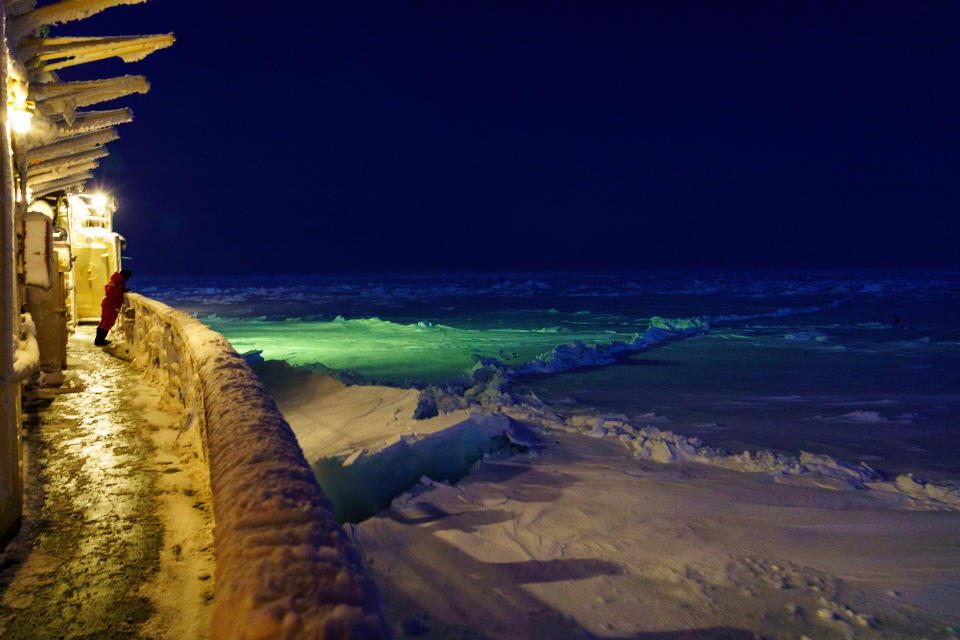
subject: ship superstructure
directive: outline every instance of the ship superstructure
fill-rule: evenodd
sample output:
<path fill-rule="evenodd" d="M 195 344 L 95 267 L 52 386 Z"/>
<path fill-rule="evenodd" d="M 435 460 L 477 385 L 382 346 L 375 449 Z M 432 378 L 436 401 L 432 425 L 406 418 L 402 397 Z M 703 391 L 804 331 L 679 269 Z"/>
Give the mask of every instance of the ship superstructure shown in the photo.
<path fill-rule="evenodd" d="M 175 42 L 172 34 L 122 36 L 56 37 L 56 25 L 81 20 L 113 6 L 140 3 L 145 0 L 64 0 L 39 4 L 34 0 L 3 1 L 0 83 L 7 87 L 7 106 L 0 129 L 0 146 L 8 150 L 2 157 L 2 223 L 0 227 L 0 296 L 3 302 L 0 337 L 0 534 L 15 523 L 21 512 L 20 432 L 21 396 L 24 385 L 57 385 L 66 366 L 66 342 L 76 323 L 99 318 L 104 286 L 111 274 L 121 268 L 124 239 L 113 228 L 113 216 L 117 208 L 112 196 L 87 188 L 107 150 L 105 145 L 119 137 L 115 126 L 134 120 L 130 108 L 89 109 L 134 93 L 146 93 L 150 86 L 145 77 L 136 75 L 64 82 L 56 73 L 61 69 L 113 57 L 132 63 Z"/>

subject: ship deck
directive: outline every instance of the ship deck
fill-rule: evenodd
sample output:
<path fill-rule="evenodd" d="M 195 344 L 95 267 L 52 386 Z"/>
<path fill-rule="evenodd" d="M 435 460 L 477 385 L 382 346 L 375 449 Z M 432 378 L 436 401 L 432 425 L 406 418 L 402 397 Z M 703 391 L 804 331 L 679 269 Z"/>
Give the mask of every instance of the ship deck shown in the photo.
<path fill-rule="evenodd" d="M 121 350 L 93 346 L 93 327 L 80 327 L 69 343 L 66 382 L 56 390 L 38 392 L 24 405 L 25 507 L 20 529 L 0 555 L 0 636 L 5 638 L 138 637 L 205 637 L 208 632 L 213 593 L 212 519 L 210 505 L 197 475 L 199 463 L 178 439 L 178 417 L 157 407 L 158 394 L 143 380 L 141 373 L 118 355 Z"/>

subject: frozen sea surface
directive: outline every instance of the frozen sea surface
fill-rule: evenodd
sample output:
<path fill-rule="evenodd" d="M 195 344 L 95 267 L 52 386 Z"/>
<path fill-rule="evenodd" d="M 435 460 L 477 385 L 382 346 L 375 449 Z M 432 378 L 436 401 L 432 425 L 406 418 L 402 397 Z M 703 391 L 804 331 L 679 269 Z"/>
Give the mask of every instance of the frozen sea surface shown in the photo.
<path fill-rule="evenodd" d="M 658 425 L 731 449 L 769 447 L 793 453 L 804 450 L 867 463 L 886 473 L 913 471 L 925 478 L 960 477 L 960 273 L 730 273 L 642 272 L 638 273 L 572 273 L 207 277 L 137 277 L 136 290 L 196 315 L 226 336 L 240 352 L 261 351 L 264 358 L 350 371 L 364 379 L 403 385 L 415 381 L 435 383 L 464 376 L 480 359 L 493 358 L 513 367 L 575 340 L 594 346 L 629 340 L 649 327 L 652 317 L 710 319 L 710 331 L 631 356 L 615 364 L 515 380 L 511 390 L 534 393 L 560 413 L 621 413 L 631 416 L 654 414 Z"/>

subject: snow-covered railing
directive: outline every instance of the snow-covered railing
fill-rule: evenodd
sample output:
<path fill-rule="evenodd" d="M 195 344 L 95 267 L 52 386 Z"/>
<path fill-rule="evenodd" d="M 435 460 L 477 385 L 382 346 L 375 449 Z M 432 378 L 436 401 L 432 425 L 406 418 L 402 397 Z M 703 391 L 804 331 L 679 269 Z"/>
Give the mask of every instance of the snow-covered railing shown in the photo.
<path fill-rule="evenodd" d="M 391 637 L 383 618 L 378 589 L 363 569 L 357 550 L 335 520 L 331 504 L 321 490 L 291 429 L 257 378 L 225 338 L 187 314 L 137 294 L 127 294 L 128 311 L 123 318 L 123 328 L 134 360 L 166 387 L 170 399 L 178 400 L 191 416 L 188 427 L 203 442 L 208 460 L 215 521 L 214 541 L 217 566 L 211 639 Z"/>
<path fill-rule="evenodd" d="M 205 464 L 209 462 L 207 443 L 206 420 L 200 374 L 183 323 L 178 321 L 180 313 L 163 304 L 136 294 L 127 294 L 126 299 L 128 305 L 127 311 L 121 319 L 121 325 L 135 365 L 146 372 L 147 377 L 165 392 L 160 404 L 171 405 L 173 409 L 181 411 L 184 416 L 183 434 L 198 445 L 197 450 L 202 452 Z"/>

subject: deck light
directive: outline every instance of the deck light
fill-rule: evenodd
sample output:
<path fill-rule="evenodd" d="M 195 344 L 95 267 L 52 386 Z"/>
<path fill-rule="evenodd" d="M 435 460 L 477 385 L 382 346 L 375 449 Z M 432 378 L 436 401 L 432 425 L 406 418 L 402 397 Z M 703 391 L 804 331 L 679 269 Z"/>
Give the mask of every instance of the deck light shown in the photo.
<path fill-rule="evenodd" d="M 18 109 L 8 109 L 8 115 L 13 131 L 23 134 L 28 132 L 31 127 L 31 122 L 33 115 L 30 111 Z"/>
<path fill-rule="evenodd" d="M 97 212 L 102 214 L 105 210 L 107 205 L 108 199 L 106 195 L 102 193 L 97 193 L 91 196 L 91 203 L 93 207 Z"/>
<path fill-rule="evenodd" d="M 35 109 L 35 102 L 26 99 L 26 93 L 22 85 L 18 83 L 11 83 L 8 93 L 8 117 L 12 130 L 17 133 L 23 134 L 28 132 L 31 127 L 31 122 Z"/>

